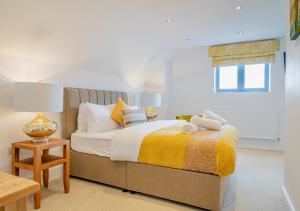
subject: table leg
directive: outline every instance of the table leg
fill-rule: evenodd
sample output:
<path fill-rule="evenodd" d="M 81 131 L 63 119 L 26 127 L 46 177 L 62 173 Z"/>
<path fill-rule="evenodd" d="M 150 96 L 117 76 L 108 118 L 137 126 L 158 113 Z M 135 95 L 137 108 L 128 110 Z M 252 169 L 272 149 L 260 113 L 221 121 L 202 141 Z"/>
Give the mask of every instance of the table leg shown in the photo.
<path fill-rule="evenodd" d="M 25 198 L 27 197 L 23 198 L 17 201 L 17 211 L 27 211 L 28 210 L 27 203 L 27 198 Z"/>
<path fill-rule="evenodd" d="M 11 163 L 12 167 L 12 174 L 16 176 L 19 176 L 19 168 L 15 167 L 15 163 L 19 161 L 19 148 L 16 148 L 13 144 L 12 149 L 12 165 Z"/>
<path fill-rule="evenodd" d="M 35 149 L 34 152 L 34 170 L 33 174 L 34 180 L 35 181 L 41 184 L 41 150 L 39 149 Z M 34 207 L 35 209 L 39 209 L 40 208 L 41 200 L 41 191 L 38 191 L 38 192 L 34 194 Z"/>
<path fill-rule="evenodd" d="M 64 187 L 65 193 L 69 193 L 70 189 L 70 147 L 69 143 L 65 145 L 64 144 L 63 151 L 63 157 L 64 157 L 66 161 L 63 166 L 63 177 Z"/>
<path fill-rule="evenodd" d="M 43 183 L 44 187 L 48 188 L 49 180 L 49 169 L 45 169 L 47 170 L 43 170 Z M 43 155 L 49 155 L 49 149 L 45 149 L 44 151 L 43 149 Z"/>
<path fill-rule="evenodd" d="M 5 208 L 4 207 L 0 207 L 0 211 L 5 211 Z"/>
<path fill-rule="evenodd" d="M 26 197 L 19 199 L 12 203 L 8 204 L 4 207 L 3 206 L 3 210 L 0 207 L 0 211 L 24 211 L 28 211 L 27 201 L 27 197 Z"/>

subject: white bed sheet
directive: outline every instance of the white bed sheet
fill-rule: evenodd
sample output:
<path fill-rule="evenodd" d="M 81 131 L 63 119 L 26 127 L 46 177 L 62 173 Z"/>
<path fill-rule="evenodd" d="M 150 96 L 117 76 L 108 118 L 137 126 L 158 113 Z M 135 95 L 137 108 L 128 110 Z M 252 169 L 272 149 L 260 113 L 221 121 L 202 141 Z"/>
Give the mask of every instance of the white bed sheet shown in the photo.
<path fill-rule="evenodd" d="M 123 129 L 116 129 L 108 131 L 99 133 L 78 132 L 72 134 L 71 139 L 71 146 L 72 150 L 79 152 L 84 153 L 101 156 L 106 157 L 110 157 L 110 152 L 111 142 L 114 135 L 117 131 L 121 130 Z"/>

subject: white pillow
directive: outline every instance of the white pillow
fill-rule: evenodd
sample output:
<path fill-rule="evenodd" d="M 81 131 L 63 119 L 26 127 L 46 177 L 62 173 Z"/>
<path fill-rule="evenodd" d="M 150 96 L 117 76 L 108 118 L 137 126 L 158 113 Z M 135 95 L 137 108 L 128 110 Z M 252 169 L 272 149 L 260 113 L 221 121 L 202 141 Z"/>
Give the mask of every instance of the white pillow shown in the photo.
<path fill-rule="evenodd" d="M 110 104 L 108 105 L 104 105 L 104 106 L 108 111 L 110 113 L 110 117 L 111 115 L 113 110 L 116 104 Z"/>
<path fill-rule="evenodd" d="M 126 109 L 127 110 L 136 110 L 140 108 L 137 106 L 128 106 L 127 104 Z"/>
<path fill-rule="evenodd" d="M 88 106 L 86 119 L 87 121 L 87 131 L 90 132 L 102 132 L 115 129 L 119 126 L 115 121 L 111 119 L 111 114 L 113 109 L 115 105 L 101 105 L 93 104 L 89 103 Z"/>
<path fill-rule="evenodd" d="M 86 132 L 87 130 L 87 123 L 86 119 L 87 111 L 88 110 L 87 105 L 89 103 L 81 103 L 79 107 L 79 110 L 77 120 L 77 131 L 75 132 Z"/>

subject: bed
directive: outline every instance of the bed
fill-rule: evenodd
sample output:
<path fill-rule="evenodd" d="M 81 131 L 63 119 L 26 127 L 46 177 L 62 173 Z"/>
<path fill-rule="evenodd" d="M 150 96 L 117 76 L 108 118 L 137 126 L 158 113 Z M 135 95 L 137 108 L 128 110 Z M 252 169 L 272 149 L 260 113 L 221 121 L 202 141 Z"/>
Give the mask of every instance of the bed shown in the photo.
<path fill-rule="evenodd" d="M 94 90 L 90 89 L 69 88 L 65 88 L 64 101 L 64 137 L 71 140 L 71 175 L 79 178 L 86 179 L 117 187 L 126 190 L 147 194 L 206 209 L 218 211 L 221 210 L 222 204 L 227 187 L 229 176 L 219 176 L 214 174 L 197 172 L 159 166 L 140 163 L 127 161 L 111 161 L 109 152 L 110 142 L 114 134 L 114 131 L 105 132 L 100 134 L 74 133 L 77 128 L 77 118 L 79 105 L 83 102 L 87 102 L 104 105 L 113 104 L 120 98 L 127 103 L 128 99 L 126 92 Z"/>

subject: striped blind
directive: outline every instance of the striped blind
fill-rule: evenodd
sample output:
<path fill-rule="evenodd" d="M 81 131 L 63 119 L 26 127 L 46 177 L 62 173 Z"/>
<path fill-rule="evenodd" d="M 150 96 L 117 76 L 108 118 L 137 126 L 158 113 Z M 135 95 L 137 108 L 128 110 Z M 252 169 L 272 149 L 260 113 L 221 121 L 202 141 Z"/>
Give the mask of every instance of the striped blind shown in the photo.
<path fill-rule="evenodd" d="M 280 48 L 280 42 L 277 38 L 272 40 L 268 40 L 248 42 L 232 44 L 213 46 L 208 48 L 208 55 L 212 58 L 213 62 L 212 63 L 213 67 L 237 65 L 246 64 L 270 63 L 275 62 L 276 57 L 276 53 Z"/>

